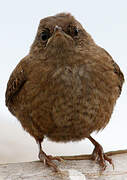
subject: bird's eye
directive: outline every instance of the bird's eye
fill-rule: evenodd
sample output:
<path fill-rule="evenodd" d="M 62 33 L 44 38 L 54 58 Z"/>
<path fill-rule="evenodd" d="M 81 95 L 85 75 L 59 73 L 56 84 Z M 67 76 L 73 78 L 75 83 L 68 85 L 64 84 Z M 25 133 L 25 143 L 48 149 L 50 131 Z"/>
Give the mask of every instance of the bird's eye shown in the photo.
<path fill-rule="evenodd" d="M 50 36 L 50 32 L 49 29 L 44 30 L 41 34 L 41 39 L 44 41 L 48 40 Z"/>
<path fill-rule="evenodd" d="M 79 32 L 77 27 L 74 27 L 74 36 L 78 36 L 78 32 Z"/>
<path fill-rule="evenodd" d="M 74 37 L 74 36 L 78 36 L 79 31 L 77 27 L 72 25 L 69 25 L 68 28 L 68 34 L 69 34 Z"/>

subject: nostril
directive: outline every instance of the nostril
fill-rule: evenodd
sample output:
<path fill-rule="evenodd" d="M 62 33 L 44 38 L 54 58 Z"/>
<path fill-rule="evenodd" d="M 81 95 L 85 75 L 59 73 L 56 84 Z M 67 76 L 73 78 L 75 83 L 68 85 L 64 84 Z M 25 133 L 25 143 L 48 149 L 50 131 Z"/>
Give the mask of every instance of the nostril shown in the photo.
<path fill-rule="evenodd" d="M 62 28 L 57 25 L 56 25 L 54 29 L 54 32 L 58 31 L 62 31 Z"/>

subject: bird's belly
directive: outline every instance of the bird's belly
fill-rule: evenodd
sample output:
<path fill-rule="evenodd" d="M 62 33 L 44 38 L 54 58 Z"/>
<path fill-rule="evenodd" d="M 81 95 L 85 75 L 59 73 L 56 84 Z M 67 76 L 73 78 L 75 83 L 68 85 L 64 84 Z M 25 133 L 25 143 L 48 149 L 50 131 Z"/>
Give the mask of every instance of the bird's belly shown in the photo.
<path fill-rule="evenodd" d="M 53 89 L 54 99 L 52 106 L 52 117 L 55 124 L 55 129 L 48 134 L 51 140 L 60 141 L 66 141 L 70 139 L 73 140 L 79 140 L 87 136 L 94 131 L 98 131 L 102 129 L 106 126 L 110 119 L 117 96 L 117 87 L 111 88 L 106 78 L 104 82 L 103 77 L 97 78 L 99 77 L 91 77 L 87 72 L 82 78 L 79 74 L 75 74 L 68 76 L 64 75 L 61 79 L 57 79 L 56 84 Z M 79 68 L 79 72 L 81 72 Z"/>
<path fill-rule="evenodd" d="M 53 103 L 52 115 L 52 119 L 55 125 L 53 129 L 47 135 L 51 140 L 58 141 L 70 141 L 80 140 L 83 138 L 87 137 L 91 132 L 95 130 L 98 125 L 99 128 L 99 125 L 97 123 L 97 118 L 99 115 L 99 106 L 94 104 L 93 100 L 92 102 L 92 97 L 85 96 L 85 92 L 84 95 L 83 95 L 82 91 L 80 94 L 75 92 L 73 96 L 72 92 L 72 88 L 71 91 L 66 94 L 66 96 L 64 93 L 64 96 L 58 96 L 58 93 L 56 99 Z"/>
<path fill-rule="evenodd" d="M 81 92 L 76 94 L 76 90 L 74 94 L 72 93 L 73 89 L 73 87 L 70 91 L 69 89 L 67 94 L 65 91 L 61 91 L 62 94 L 63 92 L 63 96 L 59 96 L 59 93 L 57 93 L 57 96 L 52 105 L 53 105 L 52 112 L 52 119 L 54 123 L 54 128 L 47 135 L 51 140 L 56 141 L 75 141 L 80 140 L 88 136 L 94 131 L 99 131 L 99 130 L 104 128 L 109 121 L 110 117 L 112 113 L 114 104 L 113 105 L 112 98 L 110 95 L 105 97 L 102 92 L 101 92 L 97 89 L 93 89 L 89 90 L 89 93 L 85 92 L 85 90 L 81 89 Z"/>
<path fill-rule="evenodd" d="M 112 113 L 114 104 L 116 99 L 113 95 L 115 91 L 115 88 L 112 88 L 108 86 L 108 82 L 102 79 L 101 84 L 99 78 L 88 74 L 87 71 L 83 74 L 82 66 L 81 68 L 72 70 L 68 69 L 64 72 L 59 70 L 59 72 L 55 72 L 49 80 L 47 86 L 45 86 L 39 82 L 37 83 L 31 83 L 32 89 L 31 87 L 29 92 L 27 89 L 31 86 L 26 85 L 26 91 L 28 94 L 25 98 L 26 104 L 23 106 L 28 115 L 34 123 L 38 131 L 42 131 L 46 136 L 55 141 L 60 141 L 79 140 L 83 138 L 88 136 L 92 132 L 104 128 L 108 122 Z M 29 103 L 31 104 L 29 107 Z"/>

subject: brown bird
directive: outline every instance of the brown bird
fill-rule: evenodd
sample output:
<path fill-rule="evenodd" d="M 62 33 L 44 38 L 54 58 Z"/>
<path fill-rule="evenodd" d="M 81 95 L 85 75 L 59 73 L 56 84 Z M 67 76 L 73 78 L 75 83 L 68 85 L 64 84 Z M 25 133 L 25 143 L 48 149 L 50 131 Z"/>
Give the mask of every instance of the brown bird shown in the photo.
<path fill-rule="evenodd" d="M 32 136 L 33 136 L 39 145 L 39 157 L 41 161 L 58 171 L 57 167 L 52 160 L 61 160 L 61 158 L 49 156 L 42 150 L 41 143 L 46 136 L 53 141 L 59 142 L 78 141 L 82 139 L 88 138 L 95 146 L 92 156 L 93 160 L 97 159 L 103 170 L 106 168 L 106 160 L 111 164 L 113 164 L 111 159 L 105 154 L 101 145 L 93 139 L 90 135 L 93 131 L 98 131 L 104 128 L 109 121 L 115 104 L 118 97 L 120 96 L 122 87 L 124 81 L 124 77 L 119 67 L 112 58 L 103 48 L 99 47 L 81 25 L 70 13 L 63 13 L 45 18 L 40 21 L 39 27 L 34 41 L 27 56 L 21 60 L 12 73 L 8 82 L 6 93 L 6 104 L 11 113 L 18 119 L 25 130 Z"/>

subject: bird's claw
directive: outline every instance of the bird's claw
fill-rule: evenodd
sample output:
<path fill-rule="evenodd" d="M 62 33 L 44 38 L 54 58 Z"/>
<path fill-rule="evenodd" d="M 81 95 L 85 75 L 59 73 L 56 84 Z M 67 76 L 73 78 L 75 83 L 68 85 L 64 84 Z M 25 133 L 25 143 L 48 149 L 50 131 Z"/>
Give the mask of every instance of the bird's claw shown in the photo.
<path fill-rule="evenodd" d="M 64 161 L 61 157 L 57 156 L 53 156 L 49 155 L 47 156 L 52 160 L 56 160 L 60 162 L 64 162 Z"/>
<path fill-rule="evenodd" d="M 104 153 L 103 149 L 101 145 L 96 145 L 94 150 L 92 154 L 92 159 L 98 162 L 102 169 L 104 171 L 106 168 L 107 167 L 106 162 L 107 160 L 112 166 L 114 170 L 114 165 L 112 161 L 112 159 L 111 159 L 105 154 Z"/>
<path fill-rule="evenodd" d="M 53 168 L 55 172 L 61 172 L 58 168 L 55 163 L 52 162 L 52 160 L 63 161 L 65 161 L 61 158 L 56 156 L 57 157 L 50 156 L 52 155 L 46 155 L 42 150 L 39 154 L 39 157 L 40 161 L 41 161 L 45 164 L 43 165 L 47 165 Z"/>

